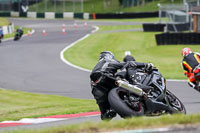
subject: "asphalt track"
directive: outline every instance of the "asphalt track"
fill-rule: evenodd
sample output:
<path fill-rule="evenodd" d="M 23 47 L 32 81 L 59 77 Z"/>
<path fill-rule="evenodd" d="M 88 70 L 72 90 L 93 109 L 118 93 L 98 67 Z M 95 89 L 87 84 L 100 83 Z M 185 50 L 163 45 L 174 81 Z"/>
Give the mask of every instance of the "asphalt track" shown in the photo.
<path fill-rule="evenodd" d="M 88 26 L 86 29 L 84 26 L 84 21 L 76 21 L 79 27 L 73 28 L 74 20 L 53 20 L 35 19 L 31 20 L 27 19 L 9 19 L 17 25 L 18 25 L 35 29 L 35 33 L 30 37 L 23 37 L 20 41 L 16 41 L 16 42 L 12 40 L 6 41 L 0 44 L 0 88 L 10 89 L 36 93 L 49 94 L 66 96 L 75 98 L 88 99 L 93 99 L 89 83 L 89 72 L 83 71 L 72 67 L 66 64 L 61 61 L 60 56 L 60 52 L 67 46 L 79 39 L 90 33 L 94 29 L 91 25 L 126 25 L 139 24 L 141 23 L 127 22 L 122 22 L 106 21 L 102 22 L 94 21 L 88 21 Z M 186 108 L 188 114 L 200 112 L 200 94 L 193 89 L 189 88 L 186 81 L 173 81 L 167 80 L 167 88 L 175 94 L 184 104 Z M 66 28 L 67 34 L 62 36 L 62 24 L 66 24 Z M 47 36 L 42 36 L 42 31 L 45 28 Z M 99 118 L 94 118 L 94 120 L 99 120 Z M 96 34 L 101 34 L 101 32 L 97 32 Z M 111 31 L 114 32 L 120 32 L 118 31 Z"/>

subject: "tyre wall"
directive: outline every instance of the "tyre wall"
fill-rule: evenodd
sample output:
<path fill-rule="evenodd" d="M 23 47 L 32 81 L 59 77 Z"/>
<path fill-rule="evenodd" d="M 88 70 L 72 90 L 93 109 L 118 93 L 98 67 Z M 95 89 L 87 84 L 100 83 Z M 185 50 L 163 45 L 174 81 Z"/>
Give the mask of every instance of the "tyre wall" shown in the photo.
<path fill-rule="evenodd" d="M 155 36 L 157 44 L 158 45 L 172 45 L 183 44 L 187 45 L 185 44 L 199 45 L 200 43 L 200 33 L 164 33 L 160 34 L 156 34 Z"/>
<path fill-rule="evenodd" d="M 169 24 L 165 23 L 167 24 L 161 23 L 150 23 L 146 24 L 143 24 L 143 31 L 146 32 L 156 32 L 154 31 L 160 32 L 164 32 L 166 27 L 167 32 L 168 31 L 177 31 L 179 32 L 184 31 L 188 31 L 190 28 L 190 24 L 188 23 L 170 24 Z"/>

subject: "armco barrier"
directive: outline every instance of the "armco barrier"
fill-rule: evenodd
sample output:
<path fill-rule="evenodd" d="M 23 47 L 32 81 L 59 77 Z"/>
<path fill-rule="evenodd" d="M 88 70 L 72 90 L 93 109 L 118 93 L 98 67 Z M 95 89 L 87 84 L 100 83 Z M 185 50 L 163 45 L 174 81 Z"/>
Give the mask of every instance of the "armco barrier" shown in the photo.
<path fill-rule="evenodd" d="M 55 13 L 55 18 L 64 18 L 64 17 L 63 13 Z"/>
<path fill-rule="evenodd" d="M 10 12 L 0 12 L 0 17 L 22 17 L 37 18 L 45 18 L 49 19 L 62 18 L 69 18 L 73 19 L 74 18 L 85 19 L 89 19 L 89 15 L 90 17 L 89 13 L 81 13 L 65 12 L 61 13 L 49 12 L 39 13 L 41 12 L 29 12 L 25 13 L 19 12 L 21 13 L 17 12 L 13 12 L 14 11 Z"/>
<path fill-rule="evenodd" d="M 147 18 L 154 17 L 158 17 L 158 12 L 142 12 L 140 13 L 104 13 L 100 14 L 102 13 L 97 13 L 96 15 L 96 19 L 119 19 L 134 18 Z"/>
<path fill-rule="evenodd" d="M 32 18 L 36 18 L 37 17 L 37 13 L 35 12 L 28 12 L 27 15 L 27 17 Z"/>
<path fill-rule="evenodd" d="M 184 44 L 188 45 L 187 44 L 199 45 L 200 43 L 200 33 L 164 33 L 160 34 L 156 34 L 155 36 L 157 44 L 158 45 L 171 45 Z"/>
<path fill-rule="evenodd" d="M 20 12 L 19 16 L 23 17 L 27 17 L 27 13 Z"/>
<path fill-rule="evenodd" d="M 11 12 L 0 12 L 0 17 L 10 17 L 11 16 Z"/>
<path fill-rule="evenodd" d="M 35 17 L 40 18 L 45 18 L 45 14 L 43 13 L 37 13 L 37 16 Z"/>
<path fill-rule="evenodd" d="M 20 13 L 18 12 L 11 12 L 11 16 L 14 17 L 19 17 L 20 15 Z"/>
<path fill-rule="evenodd" d="M 54 19 L 55 17 L 55 12 L 45 12 L 44 15 L 45 13 L 45 18 L 50 19 Z"/>
<path fill-rule="evenodd" d="M 143 18 L 158 17 L 158 12 L 151 12 L 133 13 L 107 13 L 103 14 L 97 13 L 98 14 L 81 13 L 65 12 L 61 13 L 49 12 L 42 12 L 44 13 L 36 12 L 31 12 L 23 13 L 15 12 L 11 11 L 13 12 L 0 12 L 0 17 L 23 17 L 40 18 L 53 18 L 51 19 L 58 18 L 71 18 L 88 19 L 94 19 L 93 15 L 95 14 L 95 19 L 117 19 L 134 18 Z"/>
<path fill-rule="evenodd" d="M 74 13 L 74 18 L 78 18 L 83 19 L 83 13 Z"/>

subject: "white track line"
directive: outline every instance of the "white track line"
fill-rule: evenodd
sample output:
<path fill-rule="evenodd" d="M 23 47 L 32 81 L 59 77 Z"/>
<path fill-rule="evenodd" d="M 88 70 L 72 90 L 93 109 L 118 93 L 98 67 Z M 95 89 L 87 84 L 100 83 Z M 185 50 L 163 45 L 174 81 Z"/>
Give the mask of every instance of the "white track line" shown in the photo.
<path fill-rule="evenodd" d="M 99 27 L 95 26 L 92 26 L 96 29 L 94 30 L 89 34 L 88 34 L 76 41 L 64 48 L 60 53 L 60 57 L 62 61 L 68 65 L 73 67 L 87 72 L 91 72 L 92 71 L 84 68 L 82 68 L 71 63 L 64 58 L 64 53 L 65 51 L 73 46 L 79 42 L 85 39 L 91 35 L 93 33 L 99 30 Z"/>
<path fill-rule="evenodd" d="M 100 132 L 103 133 L 154 133 L 163 132 L 170 131 L 170 128 L 153 128 L 151 129 L 143 129 L 129 130 L 120 131 L 106 132 Z"/>

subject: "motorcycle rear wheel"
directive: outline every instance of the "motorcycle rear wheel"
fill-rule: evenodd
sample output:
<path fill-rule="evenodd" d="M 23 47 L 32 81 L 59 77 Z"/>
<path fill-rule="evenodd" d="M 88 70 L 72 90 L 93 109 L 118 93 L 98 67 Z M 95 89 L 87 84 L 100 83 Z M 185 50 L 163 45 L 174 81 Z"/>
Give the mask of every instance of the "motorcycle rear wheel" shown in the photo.
<path fill-rule="evenodd" d="M 123 118 L 134 116 L 139 116 L 144 115 L 144 108 L 142 103 L 141 102 L 135 103 L 137 104 L 137 108 L 134 108 L 136 109 L 130 107 L 125 101 L 124 96 L 129 96 L 128 93 L 130 93 L 126 90 L 122 88 L 115 88 L 110 91 L 108 96 L 108 100 L 112 108 Z"/>
<path fill-rule="evenodd" d="M 172 107 L 179 112 L 182 113 L 186 114 L 186 111 L 185 107 L 181 101 L 172 93 L 168 90 L 166 91 L 166 95 L 168 99 L 169 103 L 171 106 Z"/>

